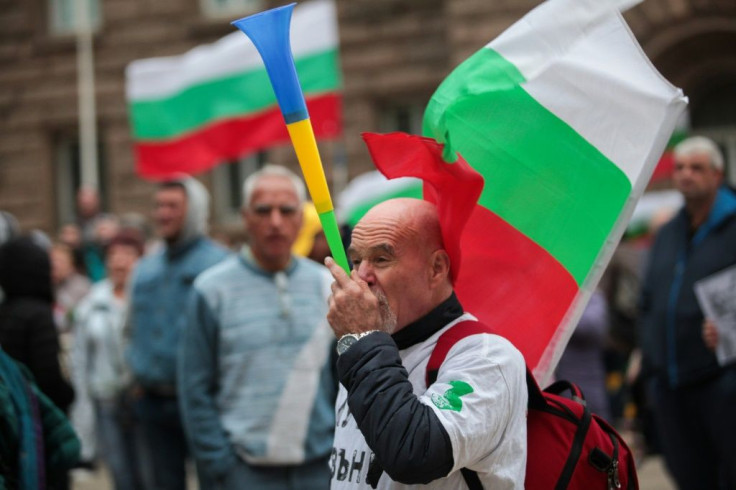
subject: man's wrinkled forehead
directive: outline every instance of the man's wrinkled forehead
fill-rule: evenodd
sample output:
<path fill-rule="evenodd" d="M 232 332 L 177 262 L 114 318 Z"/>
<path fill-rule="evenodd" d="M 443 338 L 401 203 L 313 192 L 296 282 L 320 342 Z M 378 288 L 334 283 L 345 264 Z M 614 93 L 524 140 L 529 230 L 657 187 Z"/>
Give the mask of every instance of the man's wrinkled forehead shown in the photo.
<path fill-rule="evenodd" d="M 404 215 L 392 213 L 375 213 L 373 214 L 368 214 L 356 224 L 352 234 L 352 243 L 361 248 L 380 246 L 384 245 L 392 248 L 394 252 L 405 243 L 415 238 L 416 231 Z"/>
<path fill-rule="evenodd" d="M 391 256 L 395 256 L 397 252 L 394 246 L 389 243 L 379 243 L 372 245 L 368 245 L 362 246 L 354 242 L 348 247 L 347 254 L 352 257 L 362 255 L 375 255 L 383 253 Z"/>

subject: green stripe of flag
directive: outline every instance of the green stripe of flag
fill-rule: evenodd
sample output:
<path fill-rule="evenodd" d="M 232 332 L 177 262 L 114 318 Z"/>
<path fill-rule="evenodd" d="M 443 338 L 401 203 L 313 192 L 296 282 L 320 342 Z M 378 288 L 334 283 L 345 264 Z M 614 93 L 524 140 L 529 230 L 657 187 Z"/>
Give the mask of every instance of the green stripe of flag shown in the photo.
<path fill-rule="evenodd" d="M 522 88 L 523 77 L 516 67 L 492 49 L 484 48 L 458 67 L 436 92 L 425 113 L 424 133 L 443 140 L 449 128 L 452 139 L 448 143 L 487 179 L 479 202 L 546 250 L 560 262 L 581 286 L 631 191 L 630 181 L 618 167 L 570 127 L 544 107 Z"/>
<path fill-rule="evenodd" d="M 131 101 L 130 108 L 134 138 L 138 140 L 162 140 L 174 138 L 193 131 L 209 123 L 263 110 L 274 105 L 276 101 L 265 68 L 256 70 L 212 81 L 191 87 L 171 97 L 165 99 L 145 101 Z M 333 91 L 341 86 L 338 52 L 334 49 L 295 60 L 295 64 L 303 90 L 305 95 Z"/>

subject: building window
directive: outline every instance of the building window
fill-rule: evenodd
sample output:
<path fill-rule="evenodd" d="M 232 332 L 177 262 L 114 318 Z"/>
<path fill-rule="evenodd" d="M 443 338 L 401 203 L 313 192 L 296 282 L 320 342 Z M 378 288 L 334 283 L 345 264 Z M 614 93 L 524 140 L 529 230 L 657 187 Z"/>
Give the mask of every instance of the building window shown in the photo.
<path fill-rule="evenodd" d="M 75 221 L 76 215 L 76 193 L 84 182 L 82 173 L 80 155 L 79 139 L 67 137 L 59 137 L 55 145 L 55 179 L 57 212 L 56 217 L 57 227 Z M 105 169 L 102 148 L 98 146 L 98 170 L 100 205 L 102 210 L 107 209 L 107 191 Z"/>
<path fill-rule="evenodd" d="M 240 210 L 242 206 L 242 187 L 245 179 L 250 175 L 264 166 L 266 161 L 266 155 L 263 151 L 243 159 L 218 166 L 213 171 L 213 183 L 215 200 L 214 204 L 215 214 L 219 223 L 237 223 L 240 219 Z"/>
<path fill-rule="evenodd" d="M 401 131 L 411 134 L 420 135 L 422 128 L 422 120 L 426 103 L 411 103 L 409 104 L 390 104 L 383 107 L 380 112 L 379 117 L 379 131 L 384 132 Z"/>
<path fill-rule="evenodd" d="M 217 19 L 219 18 L 243 16 L 258 12 L 264 9 L 264 4 L 263 0 L 200 0 L 200 4 L 203 12 L 207 17 Z"/>
<path fill-rule="evenodd" d="M 49 7 L 49 14 L 50 30 L 52 34 L 61 35 L 75 34 L 80 22 L 76 7 L 81 4 L 87 6 L 88 18 L 92 31 L 98 31 L 101 25 L 100 9 L 99 0 L 50 0 Z"/>

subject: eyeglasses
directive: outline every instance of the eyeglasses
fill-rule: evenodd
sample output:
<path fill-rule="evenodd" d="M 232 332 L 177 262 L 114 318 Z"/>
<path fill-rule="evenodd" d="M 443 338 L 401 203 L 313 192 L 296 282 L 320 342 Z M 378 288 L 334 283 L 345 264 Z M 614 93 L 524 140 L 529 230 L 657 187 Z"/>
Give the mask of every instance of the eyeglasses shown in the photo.
<path fill-rule="evenodd" d="M 254 214 L 259 217 L 267 217 L 271 215 L 274 209 L 278 210 L 281 215 L 285 217 L 290 217 L 295 216 L 298 210 L 298 207 L 293 205 L 284 205 L 276 206 L 265 204 L 255 204 L 251 209 Z"/>

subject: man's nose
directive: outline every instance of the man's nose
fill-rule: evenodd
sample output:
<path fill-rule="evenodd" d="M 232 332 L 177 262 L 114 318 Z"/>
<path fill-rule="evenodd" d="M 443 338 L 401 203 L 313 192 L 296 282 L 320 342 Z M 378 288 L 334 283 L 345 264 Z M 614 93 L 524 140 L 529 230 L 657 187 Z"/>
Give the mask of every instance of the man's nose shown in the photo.
<path fill-rule="evenodd" d="M 361 261 L 356 270 L 357 273 L 361 280 L 365 281 L 371 287 L 375 282 L 375 276 L 374 271 L 372 267 L 368 261 Z"/>
<path fill-rule="evenodd" d="M 279 208 L 275 207 L 271 210 L 269 217 L 269 220 L 272 226 L 277 227 L 281 225 L 283 221 L 283 216 Z"/>

